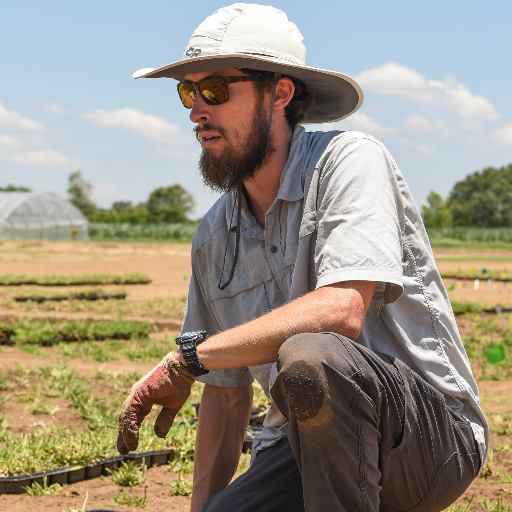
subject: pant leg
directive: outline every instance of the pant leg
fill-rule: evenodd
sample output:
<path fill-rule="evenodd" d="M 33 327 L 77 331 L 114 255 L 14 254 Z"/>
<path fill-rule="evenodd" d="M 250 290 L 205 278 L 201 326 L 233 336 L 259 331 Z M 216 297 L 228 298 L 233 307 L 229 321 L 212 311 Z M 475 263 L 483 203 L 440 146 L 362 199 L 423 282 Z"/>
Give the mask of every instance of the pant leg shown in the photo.
<path fill-rule="evenodd" d="M 413 510 L 417 512 L 442 510 L 462 494 L 478 472 L 479 456 L 469 424 L 448 409 L 441 394 L 398 360 L 372 351 L 342 336 L 324 333 L 297 335 L 286 341 L 280 349 L 278 365 L 279 374 L 271 390 L 272 397 L 289 422 L 287 435 L 302 476 L 306 512 L 335 511 L 380 511 L 384 512 Z"/>
<path fill-rule="evenodd" d="M 304 506 L 301 476 L 294 456 L 287 439 L 283 438 L 274 445 L 258 454 L 248 471 L 235 480 L 223 491 L 209 499 L 202 512 L 304 512 Z"/>

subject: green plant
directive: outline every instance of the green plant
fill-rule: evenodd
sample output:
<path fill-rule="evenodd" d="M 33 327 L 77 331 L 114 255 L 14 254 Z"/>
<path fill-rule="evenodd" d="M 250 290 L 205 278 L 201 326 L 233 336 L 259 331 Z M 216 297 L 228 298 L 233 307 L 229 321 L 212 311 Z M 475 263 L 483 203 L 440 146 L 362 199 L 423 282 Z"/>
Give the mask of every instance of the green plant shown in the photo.
<path fill-rule="evenodd" d="M 69 507 L 69 512 L 86 512 L 85 509 L 86 504 L 88 499 L 88 493 L 86 490 L 86 496 L 81 508 L 79 508 L 72 506 Z"/>
<path fill-rule="evenodd" d="M 0 391 L 6 391 L 10 389 L 10 385 L 9 380 L 3 372 L 3 371 L 0 366 Z"/>
<path fill-rule="evenodd" d="M 55 483 L 49 486 L 47 484 L 47 476 L 43 476 L 43 485 L 41 486 L 38 482 L 34 482 L 29 486 L 23 487 L 29 497 L 53 494 L 60 492 L 65 488 L 57 483 Z"/>
<path fill-rule="evenodd" d="M 107 469 L 107 470 L 111 476 L 111 485 L 117 485 L 131 487 L 144 483 L 147 467 L 143 458 L 143 462 L 139 467 L 132 461 L 122 461 L 120 467 L 116 469 Z"/>
<path fill-rule="evenodd" d="M 99 362 L 106 362 L 118 359 L 103 347 L 95 343 L 87 342 L 80 342 L 76 345 L 63 342 L 57 346 L 57 352 L 67 358 L 79 358 L 88 359 Z"/>
<path fill-rule="evenodd" d="M 22 274 L 23 275 L 6 274 L 0 276 L 0 285 L 5 286 L 28 285 L 57 286 L 82 285 L 96 285 L 119 284 L 147 284 L 151 282 L 148 276 L 140 273 L 133 273 L 122 275 L 105 274 L 61 275 L 47 275 L 37 276 Z"/>
<path fill-rule="evenodd" d="M 474 495 L 472 495 L 468 502 L 464 505 L 465 504 L 458 504 L 456 502 L 442 512 L 468 512 L 471 504 L 474 498 Z"/>
<path fill-rule="evenodd" d="M 20 344 L 19 347 L 22 350 L 30 354 L 31 355 L 39 357 L 50 357 L 48 356 L 50 355 L 43 351 L 39 345 L 32 343 L 27 343 L 23 344 Z"/>
<path fill-rule="evenodd" d="M 186 479 L 187 478 L 182 478 L 182 472 L 178 473 L 178 478 L 170 479 L 168 481 L 170 488 L 170 494 L 173 496 L 189 496 L 192 492 L 193 486 L 192 482 Z"/>
<path fill-rule="evenodd" d="M 197 226 L 197 223 L 144 223 L 136 224 L 109 222 L 91 222 L 89 225 L 89 235 L 92 240 L 157 240 L 191 241 Z"/>
<path fill-rule="evenodd" d="M 113 503 L 116 504 L 125 505 L 137 508 L 145 508 L 147 501 L 147 487 L 144 488 L 144 497 L 139 497 L 133 494 L 129 495 L 122 489 L 120 493 L 113 497 Z"/>
<path fill-rule="evenodd" d="M 482 507 L 485 509 L 483 510 L 488 510 L 494 512 L 511 512 L 511 508 L 507 506 L 503 505 L 503 501 L 499 496 L 497 500 L 495 503 L 487 503 L 487 499 L 480 499 Z"/>

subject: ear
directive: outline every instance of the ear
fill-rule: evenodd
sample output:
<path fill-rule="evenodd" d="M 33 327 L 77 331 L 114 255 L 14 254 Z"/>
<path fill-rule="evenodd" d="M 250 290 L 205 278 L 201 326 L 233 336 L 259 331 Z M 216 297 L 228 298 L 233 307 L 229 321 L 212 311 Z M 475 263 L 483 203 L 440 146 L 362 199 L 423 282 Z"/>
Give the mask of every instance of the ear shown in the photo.
<path fill-rule="evenodd" d="M 282 77 L 279 81 L 276 91 L 274 106 L 274 111 L 282 110 L 287 106 L 293 97 L 295 91 L 295 87 L 292 80 L 290 78 Z"/>

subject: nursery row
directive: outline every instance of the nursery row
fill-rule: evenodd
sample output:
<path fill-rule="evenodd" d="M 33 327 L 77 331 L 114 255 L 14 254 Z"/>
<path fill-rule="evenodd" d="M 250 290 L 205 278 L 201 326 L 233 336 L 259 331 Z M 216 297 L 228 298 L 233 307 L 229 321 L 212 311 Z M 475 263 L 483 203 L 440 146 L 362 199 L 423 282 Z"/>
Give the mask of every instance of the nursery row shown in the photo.
<path fill-rule="evenodd" d="M 428 233 L 430 240 L 434 242 L 440 240 L 450 239 L 473 243 L 505 242 L 507 243 L 512 242 L 512 230 L 508 228 L 491 228 L 469 227 L 452 227 L 450 228 L 429 228 Z"/>
<path fill-rule="evenodd" d="M 457 279 L 471 280 L 478 279 L 483 280 L 490 279 L 498 281 L 512 281 L 512 271 L 504 270 L 503 271 L 497 270 L 490 270 L 484 269 L 482 270 L 466 270 L 444 271 L 440 272 L 441 277 L 448 279 L 452 278 Z"/>
<path fill-rule="evenodd" d="M 11 431 L 7 420 L 0 413 L 0 476 L 17 475 L 52 470 L 57 467 L 89 463 L 117 455 L 116 447 L 118 410 L 127 390 L 141 375 L 120 376 L 109 374 L 97 374 L 96 378 L 102 379 L 105 386 L 111 386 L 115 384 L 116 394 L 113 400 L 101 399 L 91 393 L 92 384 L 64 364 L 45 366 L 37 372 L 19 368 L 17 374 L 7 376 L 2 373 L 3 383 L 2 389 L 11 393 L 24 388 L 29 390 L 24 393 L 16 393 L 15 399 L 19 402 L 28 402 L 31 408 L 37 403 L 44 408 L 45 397 L 59 397 L 67 399 L 85 423 L 85 429 L 77 430 L 52 425 L 43 427 L 35 433 L 16 434 Z M 184 449 L 188 450 L 192 448 L 195 440 L 195 428 L 187 422 L 174 425 L 166 439 L 157 438 L 151 425 L 145 423 L 141 426 L 139 439 L 138 452 L 177 447 L 178 451 Z M 180 420 L 194 416 L 195 410 L 189 401 L 178 415 Z M 8 395 L 3 397 L 3 402 L 14 397 Z M 200 396 L 196 390 L 194 396 L 196 400 Z"/>
<path fill-rule="evenodd" d="M 0 322 L 0 344 L 21 344 L 30 343 L 48 346 L 64 341 L 77 341 L 94 340 L 117 339 L 146 338 L 151 330 L 150 324 L 130 321 L 104 321 L 94 322 L 85 320 L 54 322 L 34 320 L 25 320 L 25 321 L 9 323 Z"/>
<path fill-rule="evenodd" d="M 191 241 L 197 226 L 195 223 L 149 223 L 139 224 L 91 222 L 89 225 L 89 235 L 91 239 L 96 241 L 117 239 L 122 240 L 142 240 L 146 239 L 159 240 Z"/>
<path fill-rule="evenodd" d="M 6 274 L 0 276 L 0 285 L 6 286 L 27 285 L 54 286 L 85 285 L 133 284 L 147 284 L 151 282 L 148 276 L 140 273 L 133 273 L 124 275 L 104 274 L 63 275 L 32 275 L 20 274 L 22 275 Z"/>
<path fill-rule="evenodd" d="M 58 292 L 48 292 L 48 291 L 35 288 L 36 289 L 31 289 L 15 294 L 13 298 L 17 302 L 34 302 L 41 303 L 49 301 L 55 301 L 57 302 L 71 300 L 86 300 L 90 301 L 114 299 L 125 299 L 127 295 L 124 290 L 110 290 L 106 291 L 101 289 L 96 289 L 84 290 L 80 292 L 73 290 Z"/>

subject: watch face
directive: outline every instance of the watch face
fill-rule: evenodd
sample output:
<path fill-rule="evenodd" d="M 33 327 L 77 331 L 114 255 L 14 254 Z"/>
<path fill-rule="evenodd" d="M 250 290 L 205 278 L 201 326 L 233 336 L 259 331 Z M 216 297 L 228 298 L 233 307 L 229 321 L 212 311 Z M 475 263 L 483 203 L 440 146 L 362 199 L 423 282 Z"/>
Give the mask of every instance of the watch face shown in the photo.
<path fill-rule="evenodd" d="M 181 344 L 185 343 L 190 340 L 196 340 L 201 341 L 205 339 L 207 334 L 206 331 L 198 330 L 197 331 L 193 331 L 189 332 L 183 334 L 177 338 L 176 339 L 177 344 Z"/>

